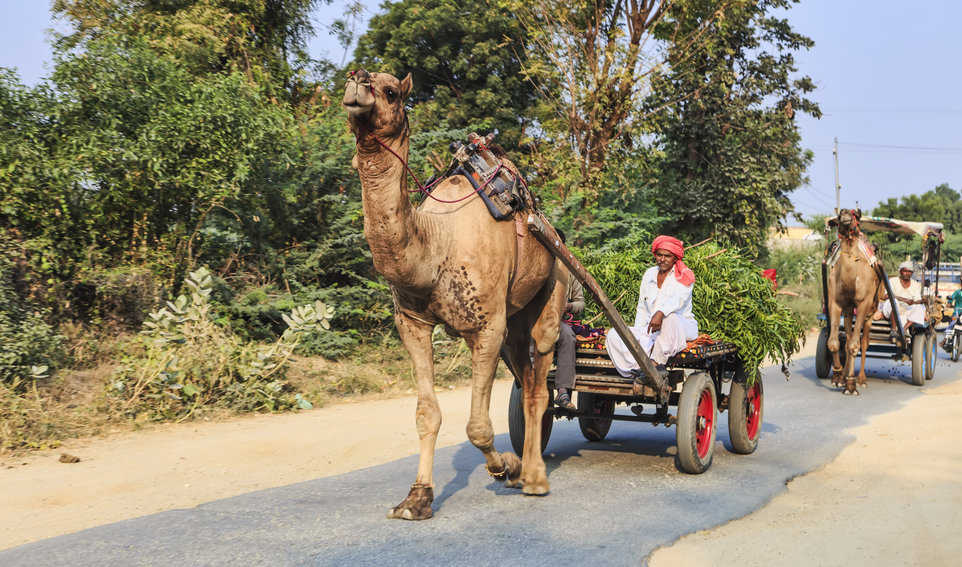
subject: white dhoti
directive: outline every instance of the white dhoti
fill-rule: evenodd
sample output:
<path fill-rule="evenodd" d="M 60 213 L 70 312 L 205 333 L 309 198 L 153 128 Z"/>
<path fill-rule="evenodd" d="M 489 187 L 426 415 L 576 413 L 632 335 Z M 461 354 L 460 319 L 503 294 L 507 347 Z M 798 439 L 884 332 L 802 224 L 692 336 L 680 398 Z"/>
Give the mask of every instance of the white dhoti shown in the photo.
<path fill-rule="evenodd" d="M 925 322 L 926 308 L 924 304 L 916 304 L 902 308 L 900 304 L 899 313 L 899 317 L 903 326 L 909 323 L 924 324 Z M 892 310 L 890 301 L 886 300 L 880 303 L 880 310 L 883 316 L 889 320 Z"/>
<path fill-rule="evenodd" d="M 648 321 L 642 326 L 629 328 L 638 341 L 642 348 L 656 364 L 664 364 L 672 356 L 685 348 L 687 341 L 696 339 L 698 335 L 697 322 L 692 318 L 684 318 L 672 313 L 665 317 L 660 331 L 649 334 L 647 330 Z M 621 375 L 627 377 L 631 375 L 630 371 L 640 369 L 639 365 L 630 352 L 622 339 L 614 329 L 609 329 L 607 333 L 606 346 L 610 358 Z"/>

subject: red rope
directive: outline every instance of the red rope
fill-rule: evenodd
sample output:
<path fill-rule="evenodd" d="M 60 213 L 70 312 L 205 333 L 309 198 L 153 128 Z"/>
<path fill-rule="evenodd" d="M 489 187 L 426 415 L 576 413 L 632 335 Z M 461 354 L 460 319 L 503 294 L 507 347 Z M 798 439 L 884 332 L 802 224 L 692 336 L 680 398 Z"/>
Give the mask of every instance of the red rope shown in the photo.
<path fill-rule="evenodd" d="M 439 178 L 429 185 L 425 186 L 422 184 L 403 158 L 387 145 L 374 135 L 374 140 L 398 159 L 402 164 L 409 175 L 411 176 L 418 188 L 412 190 L 408 190 L 409 193 L 415 193 L 419 192 L 436 201 L 442 203 L 450 204 L 460 202 L 483 190 L 498 174 L 502 168 L 508 169 L 499 159 L 499 166 L 491 176 L 479 187 L 472 192 L 460 198 L 453 200 L 444 200 L 436 197 L 429 191 L 445 178 Z"/>

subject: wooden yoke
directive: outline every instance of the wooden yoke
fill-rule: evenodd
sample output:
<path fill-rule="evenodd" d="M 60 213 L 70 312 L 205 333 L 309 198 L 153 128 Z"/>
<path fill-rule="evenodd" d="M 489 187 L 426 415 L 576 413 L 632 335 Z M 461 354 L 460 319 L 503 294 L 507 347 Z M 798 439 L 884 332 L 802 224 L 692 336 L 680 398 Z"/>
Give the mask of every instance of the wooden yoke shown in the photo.
<path fill-rule="evenodd" d="M 555 230 L 540 213 L 528 213 L 527 226 L 529 230 L 548 250 L 552 255 L 559 259 L 595 298 L 609 321 L 622 339 L 644 373 L 635 376 L 633 391 L 635 395 L 642 395 L 642 385 L 648 385 L 654 389 L 662 403 L 667 403 L 672 389 L 644 351 L 615 307 L 593 277 L 563 243 Z"/>

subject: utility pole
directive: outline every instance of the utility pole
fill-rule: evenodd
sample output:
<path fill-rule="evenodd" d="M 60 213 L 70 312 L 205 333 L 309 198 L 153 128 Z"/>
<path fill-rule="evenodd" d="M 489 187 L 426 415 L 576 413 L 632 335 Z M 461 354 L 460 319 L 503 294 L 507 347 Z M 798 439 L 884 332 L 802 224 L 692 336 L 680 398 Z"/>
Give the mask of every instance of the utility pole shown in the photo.
<path fill-rule="evenodd" d="M 839 181 L 838 158 L 838 141 L 836 136 L 834 139 L 834 146 L 833 151 L 835 171 L 835 180 L 836 202 L 835 214 L 838 215 L 840 210 L 840 186 Z"/>

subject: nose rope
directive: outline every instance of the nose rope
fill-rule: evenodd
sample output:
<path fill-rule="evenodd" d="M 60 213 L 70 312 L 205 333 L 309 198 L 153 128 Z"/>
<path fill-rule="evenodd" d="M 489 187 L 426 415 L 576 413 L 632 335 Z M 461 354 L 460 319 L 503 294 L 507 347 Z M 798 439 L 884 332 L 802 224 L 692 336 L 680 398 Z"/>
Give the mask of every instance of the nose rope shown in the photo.
<path fill-rule="evenodd" d="M 357 79 L 354 78 L 358 71 L 354 70 L 348 72 L 348 79 L 355 79 L 355 83 L 359 85 L 362 84 L 357 82 Z M 372 97 L 376 98 L 376 92 L 373 85 L 369 82 L 366 84 L 370 91 Z"/>

